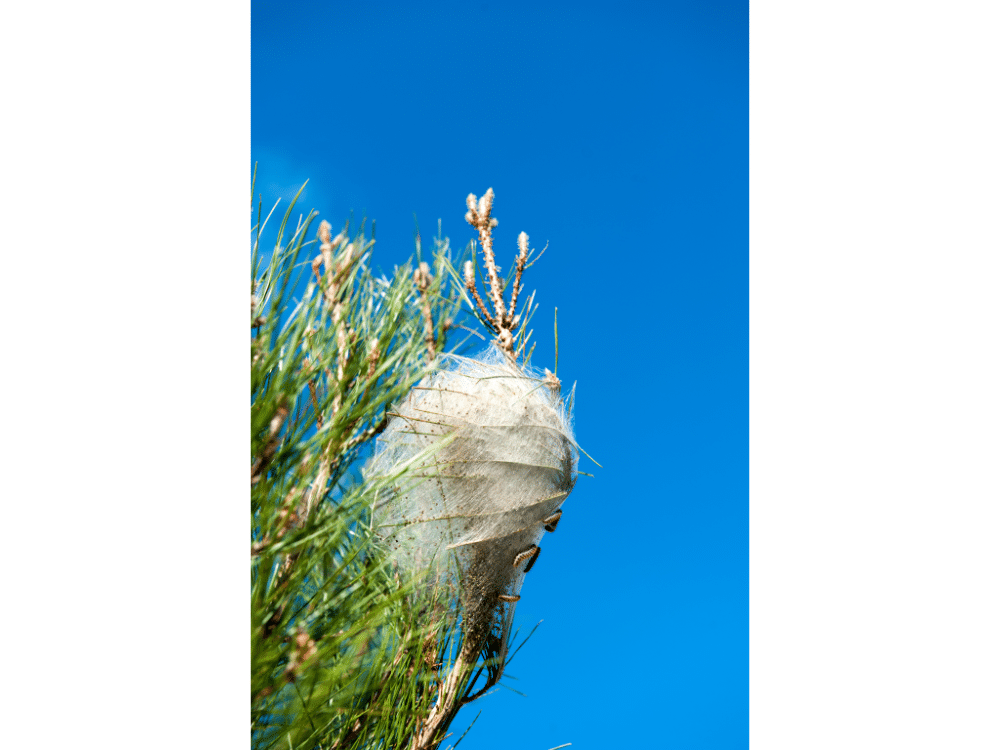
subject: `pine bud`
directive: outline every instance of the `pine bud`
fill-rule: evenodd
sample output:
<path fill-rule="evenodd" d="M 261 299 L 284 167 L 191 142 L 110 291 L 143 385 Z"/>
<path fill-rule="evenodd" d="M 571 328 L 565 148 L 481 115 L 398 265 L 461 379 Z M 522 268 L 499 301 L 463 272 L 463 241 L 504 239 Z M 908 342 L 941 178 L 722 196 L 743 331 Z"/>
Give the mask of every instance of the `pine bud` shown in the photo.
<path fill-rule="evenodd" d="M 318 237 L 321 243 L 325 244 L 330 242 L 332 225 L 328 222 L 324 220 L 320 224 L 318 232 Z"/>

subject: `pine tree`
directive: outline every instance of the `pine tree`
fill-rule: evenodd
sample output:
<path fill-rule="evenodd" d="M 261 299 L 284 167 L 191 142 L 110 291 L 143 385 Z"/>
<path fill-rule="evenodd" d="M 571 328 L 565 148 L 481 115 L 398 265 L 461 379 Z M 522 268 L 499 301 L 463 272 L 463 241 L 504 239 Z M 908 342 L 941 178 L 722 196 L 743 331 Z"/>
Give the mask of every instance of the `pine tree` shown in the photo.
<path fill-rule="evenodd" d="M 438 235 L 431 258 L 409 262 L 388 278 L 372 272 L 372 239 L 348 221 L 337 235 L 325 220 L 310 240 L 315 211 L 290 228 L 295 201 L 286 211 L 273 249 L 267 254 L 260 245 L 262 203 L 257 203 L 251 269 L 251 739 L 254 748 L 437 748 L 460 709 L 496 684 L 513 655 L 510 626 L 521 580 L 538 555 L 537 538 L 557 525 L 561 505 L 576 479 L 576 452 L 556 376 L 532 376 L 527 329 L 533 298 L 515 315 L 523 270 L 530 265 L 526 234 L 522 233 L 512 275 L 500 280 L 492 253 L 492 189 L 478 201 L 469 195 L 467 221 L 478 229 L 485 267 L 484 289 L 492 310 L 479 294 L 472 260 L 458 274 L 448 239 Z M 488 461 L 474 452 L 510 450 L 512 436 L 488 426 L 471 435 L 465 427 L 473 417 L 449 414 L 465 397 L 484 405 L 508 401 L 552 423 L 512 437 L 561 458 L 537 480 L 556 489 L 522 508 L 514 501 L 490 499 L 477 489 L 454 491 L 481 480 L 463 466 Z M 463 302 L 495 337 L 495 359 L 484 363 L 444 353 L 453 334 L 470 330 L 456 323 Z M 443 376 L 465 378 L 490 390 L 461 396 L 441 382 Z M 413 529 L 444 529 L 453 530 L 459 517 L 467 537 L 446 548 L 438 531 L 410 534 Z M 521 459 L 524 471 L 539 477 L 538 459 Z M 374 461 L 360 469 L 377 436 L 381 446 Z M 457 496 L 471 498 L 474 509 L 454 510 Z M 437 518 L 427 503 L 453 503 Z M 428 415 L 431 396 L 442 413 Z"/>

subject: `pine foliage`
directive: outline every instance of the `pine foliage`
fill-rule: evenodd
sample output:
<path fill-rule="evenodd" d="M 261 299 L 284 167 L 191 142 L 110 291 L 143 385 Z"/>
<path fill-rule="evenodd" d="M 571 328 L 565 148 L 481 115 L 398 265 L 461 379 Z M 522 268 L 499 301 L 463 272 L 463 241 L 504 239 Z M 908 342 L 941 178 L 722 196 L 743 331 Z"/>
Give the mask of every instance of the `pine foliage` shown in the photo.
<path fill-rule="evenodd" d="M 315 240 L 309 237 L 315 213 L 291 226 L 294 201 L 283 217 L 274 248 L 266 253 L 260 244 L 262 209 L 258 202 L 251 266 L 251 729 L 253 747 L 404 747 L 432 698 L 413 677 L 429 659 L 427 652 L 441 638 L 435 623 L 418 622 L 408 603 L 407 592 L 390 574 L 371 543 L 370 506 L 380 484 L 359 482 L 355 464 L 360 453 L 385 424 L 387 409 L 427 373 L 432 352 L 441 347 L 458 299 L 447 290 L 447 241 L 437 240 L 432 264 L 424 263 L 417 283 L 410 265 L 397 268 L 391 280 L 374 274 L 371 264 L 372 239 L 348 224 L 334 237 L 326 221 L 320 224 Z"/>
<path fill-rule="evenodd" d="M 388 472 L 359 472 L 360 461 L 394 416 L 393 408 L 434 371 L 435 358 L 445 349 L 448 335 L 464 328 L 454 324 L 463 302 L 480 318 L 511 362 L 526 350 L 525 316 L 514 314 L 523 269 L 528 265 L 527 236 L 522 234 L 510 308 L 488 312 L 474 287 L 469 262 L 459 275 L 446 237 L 435 237 L 432 256 L 423 262 L 418 237 L 416 261 L 396 268 L 390 279 L 372 271 L 372 238 L 348 221 L 337 235 L 325 220 L 313 232 L 314 212 L 291 225 L 295 200 L 282 218 L 273 249 L 262 249 L 262 203 L 257 202 L 251 263 L 251 740 L 253 748 L 397 748 L 426 749 L 439 747 L 459 709 L 496 684 L 516 650 L 508 648 L 509 627 L 500 640 L 487 631 L 471 637 L 449 591 L 426 583 L 435 579 L 396 564 L 378 531 L 372 508 L 403 485 L 424 482 L 420 469 L 434 463 L 435 452 L 448 450 L 447 435 Z M 502 306 L 503 286 L 492 261 L 490 190 L 485 212 L 471 201 L 468 221 L 479 228 L 494 296 Z M 558 380 L 549 373 L 543 384 L 558 391 Z M 554 531 L 553 517 L 542 519 Z"/>

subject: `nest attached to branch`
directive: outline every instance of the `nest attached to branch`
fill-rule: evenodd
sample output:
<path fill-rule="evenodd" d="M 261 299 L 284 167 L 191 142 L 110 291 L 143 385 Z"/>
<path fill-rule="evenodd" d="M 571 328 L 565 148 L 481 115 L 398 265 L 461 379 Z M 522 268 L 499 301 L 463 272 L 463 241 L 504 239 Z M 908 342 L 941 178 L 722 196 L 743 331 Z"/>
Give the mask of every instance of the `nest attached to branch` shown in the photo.
<path fill-rule="evenodd" d="M 379 440 L 369 473 L 381 476 L 397 476 L 408 464 L 413 470 L 378 499 L 372 513 L 376 529 L 398 568 L 416 574 L 429 569 L 428 585 L 438 592 L 446 591 L 460 608 L 465 638 L 479 643 L 489 638 L 501 664 L 507 650 L 515 607 L 525 575 L 541 552 L 538 543 L 546 530 L 555 530 L 563 503 L 577 479 L 578 451 L 572 434 L 571 405 L 560 396 L 558 380 L 520 368 L 494 345 L 473 359 L 449 354 L 437 359 L 438 370 L 419 384 L 397 408 Z"/>

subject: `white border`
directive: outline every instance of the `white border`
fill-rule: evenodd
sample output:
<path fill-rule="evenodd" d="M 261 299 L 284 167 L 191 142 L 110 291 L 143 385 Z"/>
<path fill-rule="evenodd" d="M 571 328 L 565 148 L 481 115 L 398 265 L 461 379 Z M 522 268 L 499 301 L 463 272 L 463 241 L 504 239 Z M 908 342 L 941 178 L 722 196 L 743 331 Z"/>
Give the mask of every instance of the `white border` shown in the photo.
<path fill-rule="evenodd" d="M 755 2 L 751 5 L 750 174 L 751 747 L 776 748 L 1000 747 L 1000 599 L 1000 230 L 999 12 L 995 3 L 866 2 Z"/>
<path fill-rule="evenodd" d="M 4 138 L 3 147 L 4 281 L 4 548 L 7 567 L 2 628 L 6 648 L 5 745 L 15 747 L 243 748 L 247 741 L 248 645 L 246 539 L 246 277 L 249 201 L 250 6 L 233 2 L 149 4 L 98 2 L 5 5 L 0 13 L 3 65 Z"/>

